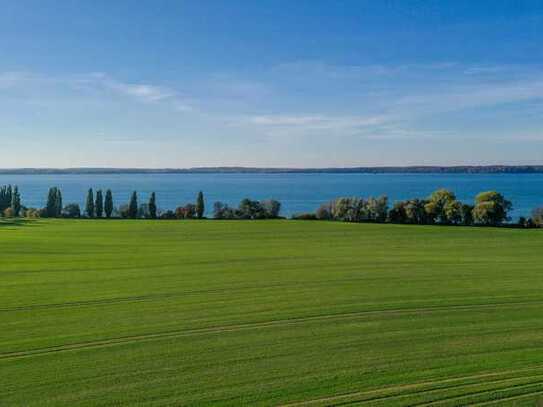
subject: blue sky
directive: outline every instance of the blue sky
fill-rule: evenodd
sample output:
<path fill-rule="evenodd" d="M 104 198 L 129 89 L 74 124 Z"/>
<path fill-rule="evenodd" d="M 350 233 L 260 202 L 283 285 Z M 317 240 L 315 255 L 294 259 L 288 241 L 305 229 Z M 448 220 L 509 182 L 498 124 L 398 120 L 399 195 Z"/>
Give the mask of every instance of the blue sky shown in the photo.
<path fill-rule="evenodd" d="M 3 151 L 0 167 L 180 167 L 229 165 L 311 167 L 372 165 L 543 164 L 543 3 L 539 1 L 362 1 L 234 1 L 5 1 L 0 4 L 0 145 Z"/>

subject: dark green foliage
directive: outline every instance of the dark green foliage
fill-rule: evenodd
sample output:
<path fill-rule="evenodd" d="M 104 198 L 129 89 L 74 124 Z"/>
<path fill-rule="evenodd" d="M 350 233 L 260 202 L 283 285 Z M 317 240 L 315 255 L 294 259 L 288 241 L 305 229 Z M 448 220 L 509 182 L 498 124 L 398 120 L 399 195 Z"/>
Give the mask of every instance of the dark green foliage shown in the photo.
<path fill-rule="evenodd" d="M 280 202 L 273 200 L 259 201 L 251 200 L 246 198 L 241 201 L 237 209 L 232 208 L 221 202 L 215 202 L 214 207 L 214 219 L 272 219 L 278 217 L 281 207 Z"/>
<path fill-rule="evenodd" d="M 111 218 L 113 211 L 113 206 L 114 208 L 112 193 L 110 189 L 109 188 L 106 192 L 104 205 L 104 209 L 106 218 Z"/>
<path fill-rule="evenodd" d="M 101 218 L 103 216 L 104 208 L 104 202 L 103 197 L 102 190 L 98 190 L 96 193 L 95 206 L 95 213 L 97 218 Z"/>
<path fill-rule="evenodd" d="M 462 204 L 462 225 L 469 226 L 473 225 L 473 210 L 474 206 L 472 205 L 466 204 Z"/>
<path fill-rule="evenodd" d="M 195 208 L 197 218 L 200 219 L 203 217 L 205 210 L 205 205 L 203 193 L 202 191 L 199 191 L 196 201 Z"/>
<path fill-rule="evenodd" d="M 88 191 L 86 201 L 86 205 L 85 210 L 86 216 L 90 218 L 94 218 L 95 216 L 95 206 L 93 190 L 91 187 Z"/>
<path fill-rule="evenodd" d="M 296 214 L 292 215 L 291 219 L 296 220 L 318 220 L 317 216 L 313 213 L 298 213 L 300 214 Z"/>
<path fill-rule="evenodd" d="M 133 191 L 132 195 L 131 195 L 127 210 L 127 217 L 133 219 L 137 218 L 138 212 L 138 205 L 137 192 Z"/>
<path fill-rule="evenodd" d="M 157 217 L 157 213 L 156 196 L 155 192 L 152 192 L 149 199 L 148 208 L 149 217 L 152 219 L 156 219 Z"/>
<path fill-rule="evenodd" d="M 62 217 L 67 218 L 80 218 L 81 214 L 81 212 L 79 204 L 75 203 L 71 203 L 71 204 L 66 205 L 62 211 Z"/>
<path fill-rule="evenodd" d="M 21 199 L 19 191 L 17 186 L 13 187 L 11 203 L 10 205 L 13 212 L 13 216 L 17 218 L 20 214 L 21 208 Z"/>
<path fill-rule="evenodd" d="M 54 218 L 61 216 L 62 208 L 62 195 L 60 189 L 57 187 L 53 187 L 49 189 L 45 210 L 42 214 L 47 217 Z"/>
<path fill-rule="evenodd" d="M 276 200 L 270 199 L 271 200 L 266 200 L 261 202 L 262 209 L 264 210 L 265 216 L 266 218 L 270 218 L 273 219 L 278 218 L 280 213 L 281 208 L 281 204 L 280 202 Z"/>
<path fill-rule="evenodd" d="M 168 210 L 160 214 L 159 218 L 162 219 L 176 219 L 176 215 L 174 211 L 170 210 Z"/>
<path fill-rule="evenodd" d="M 10 185 L 5 185 L 0 188 L 0 214 L 4 212 L 5 210 L 11 206 L 12 200 L 12 186 Z"/>
<path fill-rule="evenodd" d="M 332 218 L 331 208 L 330 203 L 325 203 L 327 204 L 323 204 L 317 209 L 316 214 L 317 219 L 322 220 L 331 220 Z"/>
<path fill-rule="evenodd" d="M 216 219 L 235 219 L 236 217 L 235 209 L 231 208 L 226 204 L 221 202 L 215 202 L 214 205 L 214 209 L 213 211 L 215 220 Z"/>

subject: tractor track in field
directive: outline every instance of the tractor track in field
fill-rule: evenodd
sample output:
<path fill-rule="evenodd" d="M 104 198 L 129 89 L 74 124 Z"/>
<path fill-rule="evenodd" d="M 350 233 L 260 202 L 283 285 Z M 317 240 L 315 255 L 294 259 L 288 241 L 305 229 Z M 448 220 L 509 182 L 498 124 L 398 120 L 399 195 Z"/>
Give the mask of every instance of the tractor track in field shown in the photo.
<path fill-rule="evenodd" d="M 94 340 L 20 351 L 0 353 L 0 361 L 54 353 L 112 346 L 140 342 L 180 337 L 204 335 L 210 334 L 281 327 L 321 321 L 346 321 L 378 315 L 398 315 L 427 314 L 450 311 L 470 311 L 482 309 L 534 306 L 541 305 L 542 301 L 531 301 L 529 302 L 512 302 L 484 304 L 437 306 L 422 308 L 414 308 L 371 310 L 355 312 L 317 315 L 297 318 L 292 318 L 246 323 L 177 330 Z"/>
<path fill-rule="evenodd" d="M 433 381 L 428 381 L 358 392 L 347 393 L 334 396 L 330 396 L 314 399 L 283 404 L 279 407 L 296 407 L 317 405 L 336 406 L 343 406 L 359 404 L 368 404 L 368 405 L 394 402 L 394 399 L 422 396 L 467 387 L 497 384 L 497 385 L 516 381 L 528 381 L 532 379 L 540 378 L 534 381 L 475 391 L 448 397 L 439 398 L 429 401 L 417 403 L 412 400 L 405 404 L 413 407 L 426 407 L 443 405 L 463 399 L 480 396 L 489 393 L 503 392 L 518 389 L 537 387 L 535 390 L 493 400 L 474 402 L 467 401 L 468 404 L 454 404 L 459 405 L 483 406 L 520 398 L 524 398 L 543 393 L 543 380 L 539 379 L 543 376 L 543 372 L 535 375 L 523 375 L 506 378 L 502 378 L 471 383 L 454 383 L 469 380 L 485 379 L 500 376 L 515 374 L 537 370 L 543 370 L 543 365 L 530 367 L 490 373 L 477 374 Z M 425 388 L 424 387 L 446 385 L 451 382 L 451 386 Z M 397 404 L 402 404 L 399 400 L 395 400 Z M 394 394 L 385 394 L 390 392 Z"/>
<path fill-rule="evenodd" d="M 196 290 L 190 290 L 179 292 L 175 292 L 134 296 L 119 297 L 90 300 L 85 300 L 43 304 L 33 304 L 4 308 L 0 308 L 0 313 L 40 310 L 44 310 L 56 308 L 65 308 L 106 305 L 135 302 L 140 302 L 172 298 L 183 296 L 192 295 L 217 293 L 261 289 L 279 288 L 285 286 L 303 285 L 307 287 L 308 283 L 301 282 L 296 284 L 290 283 L 286 284 L 280 283 L 263 286 L 259 285 L 252 285 L 236 287 Z M 455 307 L 459 308 L 477 306 L 493 306 L 516 305 L 543 304 L 543 300 L 532 300 L 530 301 L 512 301 L 462 305 L 462 304 L 445 305 L 443 306 L 439 305 L 424 307 L 416 307 L 410 309 L 430 309 L 451 308 Z M 390 311 L 408 310 L 411 308 L 391 308 Z M 319 282 L 318 285 L 325 284 L 338 281 L 332 279 L 331 281 Z M 375 310 L 380 312 L 381 310 Z"/>

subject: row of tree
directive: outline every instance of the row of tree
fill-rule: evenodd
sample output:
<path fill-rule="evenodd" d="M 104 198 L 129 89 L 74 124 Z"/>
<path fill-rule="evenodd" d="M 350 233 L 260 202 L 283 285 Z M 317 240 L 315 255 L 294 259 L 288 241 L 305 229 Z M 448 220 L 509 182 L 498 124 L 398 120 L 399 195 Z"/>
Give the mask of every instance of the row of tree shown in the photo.
<path fill-rule="evenodd" d="M 313 213 L 294 215 L 293 219 L 308 219 L 331 220 L 350 222 L 383 222 L 413 224 L 478 225 L 498 226 L 510 220 L 508 215 L 513 205 L 499 193 L 495 191 L 489 191 L 478 194 L 473 205 L 460 202 L 454 193 L 445 189 L 439 189 L 423 200 L 418 198 L 395 202 L 389 209 L 387 196 L 375 198 L 341 197 L 322 205 Z M 63 206 L 62 192 L 57 186 L 49 189 L 45 208 L 38 209 L 24 207 L 21 203 L 21 197 L 17 186 L 6 185 L 0 187 L 0 214 L 9 217 L 22 216 L 26 217 L 105 218 L 117 217 L 131 219 L 141 218 L 154 219 L 203 219 L 205 211 L 204 195 L 200 190 L 194 203 L 189 203 L 178 207 L 173 211 L 159 211 L 155 192 L 151 193 L 147 202 L 139 205 L 136 190 L 131 194 L 128 203 L 115 208 L 112 191 L 108 189 L 105 194 L 100 190 L 88 189 L 84 211 L 81 210 L 79 204 L 73 203 Z M 279 218 L 282 204 L 275 200 L 266 200 L 262 201 L 243 199 L 236 208 L 221 202 L 215 202 L 212 216 L 216 219 L 260 219 Z M 543 227 L 543 208 L 535 208 L 530 219 L 521 218 L 518 223 L 525 227 Z"/>
<path fill-rule="evenodd" d="M 339 198 L 320 206 L 314 214 L 307 214 L 295 215 L 294 218 L 303 219 L 310 219 L 333 220 L 351 222 L 384 222 L 414 224 L 478 225 L 497 226 L 509 220 L 508 213 L 512 208 L 512 204 L 499 193 L 495 191 L 482 192 L 476 196 L 474 205 L 466 204 L 459 201 L 453 192 L 445 189 L 439 189 L 425 199 L 412 199 L 395 202 L 389 210 L 387 197 L 371 198 Z M 543 210 L 541 210 L 541 216 L 535 220 L 531 220 L 535 225 L 540 219 L 543 223 Z"/>
<path fill-rule="evenodd" d="M 62 206 L 62 195 L 59 188 L 55 187 L 49 189 L 47 200 L 46 207 L 42 209 L 35 209 L 31 208 L 25 211 L 33 217 L 45 217 L 56 218 L 60 217 L 69 218 L 78 218 L 82 217 L 91 218 L 108 218 L 117 217 L 129 219 L 144 218 L 150 219 L 165 218 L 203 218 L 205 207 L 203 192 L 199 192 L 195 204 L 188 204 L 182 207 L 178 207 L 175 212 L 171 211 L 160 213 L 157 206 L 156 196 L 155 192 L 151 192 L 148 202 L 143 204 L 138 204 L 138 196 L 136 190 L 131 194 L 128 203 L 115 208 L 114 204 L 112 191 L 108 189 L 104 195 L 101 189 L 96 191 L 96 194 L 92 188 L 88 189 L 83 212 L 78 203 L 72 203 Z"/>
<path fill-rule="evenodd" d="M 6 185 L 0 187 L 0 214 L 3 214 L 7 216 L 16 217 L 20 215 L 22 207 L 21 202 L 21 197 L 17 186 Z"/>

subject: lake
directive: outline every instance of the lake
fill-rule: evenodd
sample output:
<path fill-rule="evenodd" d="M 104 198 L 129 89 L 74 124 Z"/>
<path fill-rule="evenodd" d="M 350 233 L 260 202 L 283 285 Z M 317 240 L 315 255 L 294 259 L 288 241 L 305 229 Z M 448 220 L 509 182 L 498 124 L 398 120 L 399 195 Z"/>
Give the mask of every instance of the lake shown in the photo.
<path fill-rule="evenodd" d="M 137 190 L 141 202 L 145 202 L 152 191 L 156 192 L 159 209 L 173 209 L 182 204 L 194 201 L 198 191 L 202 190 L 205 194 L 207 215 L 211 215 L 212 203 L 219 200 L 236 206 L 242 198 L 262 199 L 273 198 L 282 202 L 282 215 L 288 216 L 294 213 L 313 211 L 322 203 L 339 196 L 372 196 L 387 195 L 391 203 L 396 200 L 418 197 L 425 197 L 438 188 L 446 188 L 454 191 L 459 199 L 465 202 L 472 202 L 475 195 L 480 191 L 495 190 L 502 193 L 513 202 L 513 218 L 529 215 L 534 207 L 543 206 L 543 174 L 335 174 L 331 173 L 311 174 L 207 174 L 114 174 L 84 175 L 80 174 L 58 175 L 0 175 L 0 185 L 7 184 L 19 185 L 24 205 L 30 207 L 44 207 L 49 186 L 58 186 L 62 190 L 64 204 L 75 202 L 83 207 L 88 188 L 112 190 L 116 206 L 127 203 L 131 192 Z"/>

